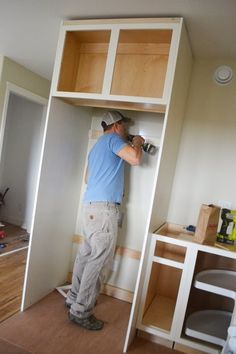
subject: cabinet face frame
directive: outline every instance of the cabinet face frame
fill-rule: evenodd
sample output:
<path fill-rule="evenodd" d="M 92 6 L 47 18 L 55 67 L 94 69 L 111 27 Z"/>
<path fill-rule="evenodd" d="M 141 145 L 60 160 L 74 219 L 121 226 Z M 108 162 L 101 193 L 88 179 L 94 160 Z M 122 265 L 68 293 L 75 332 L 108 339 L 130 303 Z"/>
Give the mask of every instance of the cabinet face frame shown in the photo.
<path fill-rule="evenodd" d="M 157 335 L 163 338 L 174 341 L 180 337 L 182 332 L 182 328 L 185 316 L 185 312 L 187 307 L 187 303 L 184 299 L 188 298 L 188 294 L 190 293 L 191 284 L 197 255 L 197 251 L 195 247 L 191 247 L 186 241 L 182 241 L 169 237 L 153 234 L 148 234 L 152 239 L 148 257 L 148 261 L 141 299 L 141 304 L 138 317 L 137 326 L 140 329 L 152 334 Z M 153 262 L 155 262 L 181 270 L 182 272 L 178 289 L 178 293 L 172 319 L 172 324 L 169 331 L 164 329 L 145 325 L 142 323 L 149 282 Z M 183 263 L 164 257 L 157 257 L 154 255 L 157 243 L 159 242 L 168 245 L 182 247 L 185 251 L 185 258 Z"/>
<path fill-rule="evenodd" d="M 170 98 L 170 95 L 175 68 L 175 61 L 176 63 L 178 41 L 180 34 L 181 25 L 179 21 L 175 23 L 157 23 L 159 22 L 149 23 L 147 18 L 147 23 L 143 23 L 101 24 L 83 24 L 81 20 L 81 25 L 65 25 L 61 27 L 55 63 L 52 84 L 52 95 L 57 97 L 99 100 L 116 102 L 117 101 L 127 102 L 142 103 L 145 105 L 167 105 Z M 172 34 L 166 72 L 162 98 L 118 95 L 110 94 L 111 90 L 113 74 L 119 38 L 119 34 L 121 30 L 172 30 Z M 61 63 L 63 56 L 64 45 L 67 31 L 103 31 L 111 31 L 110 41 L 107 56 L 102 92 L 98 93 L 71 92 L 63 91 L 58 91 L 57 86 L 59 82 Z"/>
<path fill-rule="evenodd" d="M 138 316 L 137 324 L 137 328 L 150 334 L 190 347 L 206 352 L 214 354 L 219 353 L 218 349 L 209 343 L 209 345 L 205 342 L 196 342 L 194 338 L 183 336 L 183 327 L 188 306 L 188 301 L 198 260 L 198 255 L 202 253 L 206 258 L 209 254 L 209 257 L 224 257 L 235 262 L 236 256 L 236 252 L 228 251 L 215 247 L 195 243 L 190 240 L 188 241 L 177 237 L 161 235 L 162 234 L 149 234 L 151 241 L 148 257 L 148 263 L 146 269 L 146 273 L 143 285 L 143 290 L 141 296 L 141 303 Z M 171 264 L 182 269 L 182 274 L 180 284 L 170 331 L 164 330 L 151 325 L 144 325 L 142 321 L 144 309 L 148 288 L 152 265 L 154 261 L 160 261 L 166 265 Z M 166 243 L 172 245 L 177 245 L 186 248 L 185 260 L 183 264 L 176 262 L 173 260 L 168 258 L 156 257 L 155 255 L 156 242 Z M 235 317 L 231 320 L 235 322 Z M 235 309 L 234 311 L 234 317 L 236 314 Z"/>

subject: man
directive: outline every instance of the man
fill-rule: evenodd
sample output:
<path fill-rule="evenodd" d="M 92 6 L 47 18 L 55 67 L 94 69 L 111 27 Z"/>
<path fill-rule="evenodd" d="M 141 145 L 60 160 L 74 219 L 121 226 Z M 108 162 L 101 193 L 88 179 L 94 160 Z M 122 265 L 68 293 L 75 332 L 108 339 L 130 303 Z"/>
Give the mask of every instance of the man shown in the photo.
<path fill-rule="evenodd" d="M 66 306 L 70 308 L 69 319 L 79 325 L 90 330 L 98 330 L 103 328 L 103 321 L 96 319 L 92 312 L 95 306 L 97 297 L 101 286 L 105 278 L 106 274 L 111 268 L 116 242 L 119 213 L 118 206 L 122 200 L 124 188 L 124 160 L 132 165 L 138 165 L 141 159 L 144 140 L 141 136 L 135 136 L 132 141 L 132 145 L 128 144 L 125 140 L 127 133 L 127 119 L 119 111 L 109 111 L 103 115 L 102 125 L 104 133 L 98 140 L 89 153 L 86 177 L 87 187 L 84 197 L 82 220 L 82 224 L 84 235 L 84 241 L 80 248 L 74 265 L 71 290 L 67 293 Z"/>

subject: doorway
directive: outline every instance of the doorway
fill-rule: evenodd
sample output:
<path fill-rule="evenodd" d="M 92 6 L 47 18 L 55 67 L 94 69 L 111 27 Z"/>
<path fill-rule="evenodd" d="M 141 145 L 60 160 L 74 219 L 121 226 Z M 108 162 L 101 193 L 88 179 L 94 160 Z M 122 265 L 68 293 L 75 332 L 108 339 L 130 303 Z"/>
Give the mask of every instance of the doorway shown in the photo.
<path fill-rule="evenodd" d="M 5 191 L 6 193 L 3 201 L 0 205 L 0 238 L 0 283 L 0 322 L 9 317 L 20 310 L 26 262 L 31 233 L 38 180 L 43 142 L 46 113 L 47 100 L 28 91 L 8 83 L 6 94 L 0 134 L 0 192 L 3 197 Z"/>

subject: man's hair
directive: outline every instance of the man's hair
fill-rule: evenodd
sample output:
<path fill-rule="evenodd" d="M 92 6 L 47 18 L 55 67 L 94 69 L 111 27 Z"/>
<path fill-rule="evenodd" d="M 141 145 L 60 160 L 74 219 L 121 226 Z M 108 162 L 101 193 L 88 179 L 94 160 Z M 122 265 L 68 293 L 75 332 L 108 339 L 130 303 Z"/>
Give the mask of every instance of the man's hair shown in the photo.
<path fill-rule="evenodd" d="M 104 132 L 105 132 L 111 129 L 114 125 L 115 124 L 117 123 L 120 124 L 122 123 L 123 119 L 122 119 L 118 121 L 109 125 L 107 125 L 103 120 L 101 124 Z"/>

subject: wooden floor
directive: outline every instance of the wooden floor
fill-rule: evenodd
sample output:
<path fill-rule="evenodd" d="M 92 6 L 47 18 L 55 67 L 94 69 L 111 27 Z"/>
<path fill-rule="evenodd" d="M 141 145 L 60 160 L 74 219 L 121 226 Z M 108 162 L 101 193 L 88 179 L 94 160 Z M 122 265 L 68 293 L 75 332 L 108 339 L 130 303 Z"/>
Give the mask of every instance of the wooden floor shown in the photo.
<path fill-rule="evenodd" d="M 4 320 L 15 313 L 20 310 L 24 277 L 27 253 L 27 249 L 10 254 L 0 257 L 0 322 Z"/>
<path fill-rule="evenodd" d="M 0 248 L 0 256 L 9 252 L 11 252 L 24 247 L 27 247 L 29 242 L 29 233 L 24 229 L 16 225 L 11 224 L 6 222 L 3 222 L 5 226 L 4 227 L 0 227 L 0 230 L 5 232 L 6 236 L 5 238 L 1 239 L 0 238 L 0 243 L 2 243 L 6 245 L 6 247 L 4 248 Z"/>
<path fill-rule="evenodd" d="M 6 233 L 6 237 L 0 240 L 0 243 L 6 244 L 6 248 L 0 248 L 0 322 L 19 311 L 21 303 L 24 276 L 25 272 L 26 260 L 28 250 L 29 234 L 23 229 L 18 226 L 7 223 L 4 222 L 5 226 L 0 228 Z"/>
<path fill-rule="evenodd" d="M 95 315 L 105 321 L 104 329 L 100 331 L 89 331 L 80 327 L 68 320 L 67 314 L 67 310 L 64 305 L 64 298 L 56 291 L 46 297 L 38 303 L 22 313 L 18 313 L 0 324 L 0 349 L 1 347 L 1 342 L 4 348 L 4 353 L 0 350 L 0 354 L 74 354 L 122 354 L 123 348 L 130 310 L 130 304 L 126 302 L 103 295 L 100 296 L 95 311 Z M 127 353 L 134 354 L 172 354 L 181 353 L 145 340 L 137 337 Z"/>

